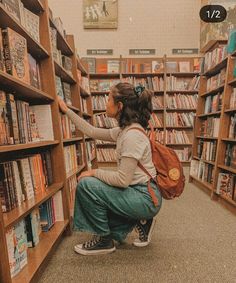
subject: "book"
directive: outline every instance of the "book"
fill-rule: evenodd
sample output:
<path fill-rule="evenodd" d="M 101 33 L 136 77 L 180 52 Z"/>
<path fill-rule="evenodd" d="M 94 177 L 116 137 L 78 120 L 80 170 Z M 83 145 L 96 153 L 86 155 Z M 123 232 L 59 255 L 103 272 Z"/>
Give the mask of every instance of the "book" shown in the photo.
<path fill-rule="evenodd" d="M 178 72 L 178 66 L 177 62 L 166 62 L 166 72 L 169 73 L 173 73 Z"/>
<path fill-rule="evenodd" d="M 188 61 L 180 61 L 179 64 L 179 72 L 185 73 L 190 72 L 190 62 Z"/>
<path fill-rule="evenodd" d="M 1 71 L 5 71 L 5 65 L 3 53 L 3 46 L 2 31 L 0 27 L 0 69 Z"/>
<path fill-rule="evenodd" d="M 30 84 L 34 87 L 40 89 L 40 82 L 39 73 L 39 69 L 38 65 L 36 61 L 31 55 L 32 54 L 28 54 L 29 69 L 30 79 Z"/>
<path fill-rule="evenodd" d="M 7 116 L 7 107 L 6 94 L 4 91 L 0 91 L 0 145 L 8 145 L 6 144 L 10 143 L 9 138 L 10 138 L 9 129 L 10 129 L 9 122 Z"/>
<path fill-rule="evenodd" d="M 0 0 L 0 3 L 2 3 L 6 9 L 10 14 L 11 15 L 18 21 L 20 22 L 21 21 L 20 6 L 20 0 Z"/>
<path fill-rule="evenodd" d="M 38 42 L 40 42 L 40 29 L 39 20 L 39 16 L 35 14 L 28 10 L 29 9 L 24 8 L 24 23 L 25 27 L 32 37 Z"/>
<path fill-rule="evenodd" d="M 36 105 L 34 106 L 30 106 L 30 108 L 34 113 L 37 123 L 38 130 L 39 134 L 40 140 L 45 141 L 50 141 L 54 140 L 54 136 L 52 119 L 51 106 L 49 105 Z"/>
<path fill-rule="evenodd" d="M 10 93 L 6 94 L 6 101 L 7 113 L 9 128 L 9 132 L 10 144 L 19 144 L 20 142 L 19 134 L 18 121 L 17 111 L 15 99 L 13 94 L 8 94 Z"/>
<path fill-rule="evenodd" d="M 3 44 L 5 61 L 6 72 L 10 74 L 14 77 L 24 82 L 30 84 L 29 69 L 28 55 L 27 48 L 27 44 L 26 39 L 16 32 L 9 28 L 5 28 L 7 29 L 2 29 Z"/>
<path fill-rule="evenodd" d="M 118 60 L 108 60 L 107 63 L 107 73 L 119 73 L 120 71 L 120 64 Z"/>
<path fill-rule="evenodd" d="M 152 73 L 159 73 L 164 72 L 164 66 L 163 62 L 156 61 L 152 61 Z"/>

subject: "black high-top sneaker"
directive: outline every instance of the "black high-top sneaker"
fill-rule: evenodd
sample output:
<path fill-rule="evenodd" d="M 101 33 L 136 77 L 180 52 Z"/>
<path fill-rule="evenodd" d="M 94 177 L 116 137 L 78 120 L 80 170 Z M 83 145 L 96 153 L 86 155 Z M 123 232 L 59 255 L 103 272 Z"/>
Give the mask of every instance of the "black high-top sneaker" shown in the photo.
<path fill-rule="evenodd" d="M 74 248 L 75 252 L 76 252 L 82 255 L 96 255 L 107 254 L 115 251 L 116 250 L 113 240 L 108 236 L 93 236 L 93 237 L 90 241 L 84 242 L 86 243 L 76 245 Z"/>
<path fill-rule="evenodd" d="M 139 236 L 139 238 L 134 240 L 133 245 L 135 245 L 137 247 L 144 247 L 148 245 L 150 243 L 153 230 L 156 220 L 155 218 L 151 218 L 153 219 L 145 220 L 140 220 L 136 226 L 136 231 L 138 232 Z"/>

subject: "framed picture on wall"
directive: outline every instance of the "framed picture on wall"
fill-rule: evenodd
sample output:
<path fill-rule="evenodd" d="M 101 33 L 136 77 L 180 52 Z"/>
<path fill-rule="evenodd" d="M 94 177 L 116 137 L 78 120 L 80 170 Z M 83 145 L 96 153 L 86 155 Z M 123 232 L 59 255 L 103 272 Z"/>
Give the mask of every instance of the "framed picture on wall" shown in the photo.
<path fill-rule="evenodd" d="M 118 26 L 118 0 L 83 0 L 83 18 L 84 28 L 87 29 L 116 29 Z"/>

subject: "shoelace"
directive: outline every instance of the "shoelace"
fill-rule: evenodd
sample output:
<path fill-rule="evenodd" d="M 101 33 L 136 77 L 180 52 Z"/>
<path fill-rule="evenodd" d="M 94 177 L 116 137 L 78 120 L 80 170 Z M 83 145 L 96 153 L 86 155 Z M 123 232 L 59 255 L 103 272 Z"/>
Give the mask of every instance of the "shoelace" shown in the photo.
<path fill-rule="evenodd" d="M 91 240 L 84 243 L 84 248 L 90 248 L 94 246 L 100 241 L 100 237 L 96 235 L 95 234 Z"/>
<path fill-rule="evenodd" d="M 135 228 L 139 235 L 140 242 L 141 241 L 145 241 L 145 235 L 143 230 L 140 225 L 137 224 Z"/>

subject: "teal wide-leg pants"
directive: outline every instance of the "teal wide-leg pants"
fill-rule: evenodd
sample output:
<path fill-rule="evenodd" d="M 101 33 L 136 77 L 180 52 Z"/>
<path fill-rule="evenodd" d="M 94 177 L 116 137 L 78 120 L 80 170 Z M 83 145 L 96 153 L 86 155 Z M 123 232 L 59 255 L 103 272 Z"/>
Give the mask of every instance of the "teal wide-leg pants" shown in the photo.
<path fill-rule="evenodd" d="M 115 241 L 122 241 L 126 238 L 127 234 L 131 232 L 137 223 L 138 220 L 145 219 L 151 219 L 159 212 L 162 202 L 161 194 L 155 183 L 151 183 L 152 186 L 158 199 L 158 206 L 155 207 L 148 192 L 146 184 L 141 184 L 133 185 L 123 189 L 123 188 L 114 187 L 107 184 L 94 177 L 83 177 L 77 185 L 76 194 L 74 216 L 74 229 L 102 236 L 110 235 Z"/>

